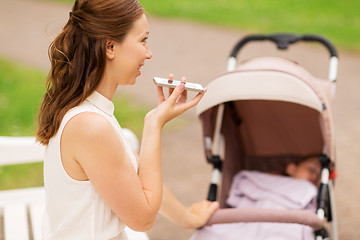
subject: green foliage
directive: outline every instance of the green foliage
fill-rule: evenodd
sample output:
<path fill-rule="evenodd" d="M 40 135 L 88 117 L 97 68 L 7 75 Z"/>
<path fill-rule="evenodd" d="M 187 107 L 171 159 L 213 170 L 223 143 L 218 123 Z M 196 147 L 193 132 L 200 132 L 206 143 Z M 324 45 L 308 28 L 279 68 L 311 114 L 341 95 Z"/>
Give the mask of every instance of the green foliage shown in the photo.
<path fill-rule="evenodd" d="M 191 0 L 139 0 L 150 15 L 156 15 L 171 18 L 188 19 L 217 25 L 246 30 L 252 33 L 288 32 L 301 34 L 305 34 L 309 33 L 322 35 L 328 38 L 340 47 L 344 48 L 360 50 L 360 17 L 359 13 L 360 5 L 360 1 L 356 0 L 347 0 L 343 1 L 329 0 L 305 0 L 301 1 L 289 0 L 201 0 L 195 1 Z"/>
<path fill-rule="evenodd" d="M 34 127 L 34 123 L 41 100 L 44 93 L 46 76 L 43 72 L 35 70 L 0 59 L 0 135 L 17 136 L 34 135 L 35 128 Z"/>

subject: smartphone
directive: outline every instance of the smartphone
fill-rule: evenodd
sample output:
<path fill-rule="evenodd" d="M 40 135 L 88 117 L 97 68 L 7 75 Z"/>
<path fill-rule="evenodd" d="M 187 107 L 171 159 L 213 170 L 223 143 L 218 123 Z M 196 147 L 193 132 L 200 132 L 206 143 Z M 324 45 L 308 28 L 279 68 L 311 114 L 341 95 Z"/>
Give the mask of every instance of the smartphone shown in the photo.
<path fill-rule="evenodd" d="M 160 86 L 172 88 L 174 88 L 181 84 L 181 81 L 175 80 L 171 80 L 163 78 L 155 77 L 153 78 L 155 85 Z M 185 90 L 190 91 L 199 92 L 203 92 L 204 90 L 204 89 L 201 84 L 195 83 L 186 82 L 185 85 Z"/>

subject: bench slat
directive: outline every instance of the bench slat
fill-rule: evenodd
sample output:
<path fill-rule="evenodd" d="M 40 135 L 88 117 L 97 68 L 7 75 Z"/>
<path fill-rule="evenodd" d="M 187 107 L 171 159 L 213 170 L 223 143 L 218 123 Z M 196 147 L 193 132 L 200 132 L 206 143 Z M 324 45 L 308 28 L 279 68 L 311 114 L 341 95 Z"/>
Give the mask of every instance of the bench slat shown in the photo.
<path fill-rule="evenodd" d="M 29 240 L 29 234 L 27 216 L 27 209 L 25 205 L 21 204 L 14 204 L 12 205 L 8 205 L 4 207 L 4 224 L 5 240 Z"/>
<path fill-rule="evenodd" d="M 0 153 L 1 151 L 0 165 L 10 165 L 22 163 L 38 162 L 42 162 L 44 157 L 45 147 L 35 142 L 35 137 L 6 137 L 0 136 Z"/>
<path fill-rule="evenodd" d="M 41 229 L 43 213 L 44 209 L 44 205 L 42 204 L 36 203 L 38 204 L 33 204 L 29 206 L 30 210 L 31 223 L 32 227 L 33 239 L 36 240 L 41 240 L 42 238 L 42 234 Z"/>
<path fill-rule="evenodd" d="M 9 190 L 0 191 L 0 206 L 17 203 L 21 203 L 25 205 L 30 203 L 39 202 L 44 203 L 45 201 L 45 192 L 43 187 L 36 187 L 32 188 L 28 188 Z"/>

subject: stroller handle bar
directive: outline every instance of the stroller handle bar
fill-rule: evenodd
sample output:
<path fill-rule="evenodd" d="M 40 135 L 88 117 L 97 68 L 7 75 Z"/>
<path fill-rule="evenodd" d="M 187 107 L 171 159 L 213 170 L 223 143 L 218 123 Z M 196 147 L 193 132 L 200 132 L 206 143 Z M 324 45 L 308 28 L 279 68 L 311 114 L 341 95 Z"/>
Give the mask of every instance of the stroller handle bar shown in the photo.
<path fill-rule="evenodd" d="M 329 40 L 321 36 L 315 35 L 306 35 L 284 34 L 274 34 L 270 35 L 249 35 L 238 42 L 231 53 L 230 57 L 236 57 L 240 49 L 247 43 L 253 41 L 263 41 L 268 40 L 273 42 L 277 44 L 278 49 L 284 50 L 287 49 L 290 44 L 293 44 L 300 41 L 309 42 L 317 42 L 323 44 L 328 50 L 330 54 L 330 57 L 338 57 L 337 50 Z"/>
<path fill-rule="evenodd" d="M 227 69 L 229 71 L 235 70 L 236 64 L 236 57 L 243 46 L 250 42 L 259 41 L 266 41 L 266 40 L 274 42 L 279 50 L 285 50 L 292 44 L 296 43 L 300 41 L 307 42 L 316 42 L 321 44 L 326 47 L 330 54 L 329 81 L 335 82 L 337 78 L 338 56 L 337 50 L 334 46 L 329 40 L 324 37 L 317 35 L 307 35 L 285 34 L 281 34 L 261 35 L 255 34 L 257 35 L 250 35 L 246 36 L 239 41 L 235 46 L 232 51 L 229 58 Z"/>
<path fill-rule="evenodd" d="M 323 228 L 323 221 L 314 213 L 308 210 L 288 210 L 270 209 L 248 208 L 229 208 L 225 209 L 221 209 L 215 212 L 208 222 L 205 224 L 208 225 L 230 223 L 234 223 L 241 222 L 245 223 L 254 222 L 283 223 L 295 223 L 309 226 L 316 230 Z"/>

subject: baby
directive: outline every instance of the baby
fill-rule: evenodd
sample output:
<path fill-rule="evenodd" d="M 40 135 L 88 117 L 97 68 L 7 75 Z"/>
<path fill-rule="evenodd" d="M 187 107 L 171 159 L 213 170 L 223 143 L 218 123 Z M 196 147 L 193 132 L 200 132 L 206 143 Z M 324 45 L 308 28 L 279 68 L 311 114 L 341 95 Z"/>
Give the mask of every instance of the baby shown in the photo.
<path fill-rule="evenodd" d="M 229 207 L 236 208 L 248 208 L 279 209 L 277 210 L 286 209 L 316 211 L 316 204 L 317 188 L 320 182 L 321 164 L 316 156 L 305 158 L 299 162 L 294 162 L 288 163 L 282 173 L 278 172 L 267 173 L 255 171 L 242 170 L 234 176 L 230 191 L 226 202 Z M 209 240 L 224 239 L 231 240 L 239 239 L 240 236 L 245 239 L 249 239 L 306 240 L 314 239 L 313 229 L 307 226 L 299 224 L 267 223 L 260 222 L 248 223 L 240 223 L 222 224 L 216 224 L 210 227 L 205 227 L 196 233 L 191 240 Z"/>
<path fill-rule="evenodd" d="M 288 176 L 293 177 L 298 179 L 307 180 L 314 184 L 315 186 L 319 185 L 321 169 L 321 165 L 317 157 L 309 157 L 296 164 L 297 163 L 289 163 L 286 167 L 285 171 Z"/>

